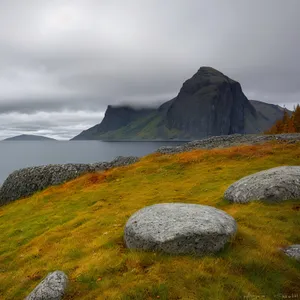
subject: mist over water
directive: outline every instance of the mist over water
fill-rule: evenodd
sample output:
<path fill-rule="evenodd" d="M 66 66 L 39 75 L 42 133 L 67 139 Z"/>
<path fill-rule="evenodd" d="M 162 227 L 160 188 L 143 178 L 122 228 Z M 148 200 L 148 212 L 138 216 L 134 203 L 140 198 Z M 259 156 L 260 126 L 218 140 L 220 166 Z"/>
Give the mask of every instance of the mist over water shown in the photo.
<path fill-rule="evenodd" d="M 0 186 L 10 173 L 21 168 L 41 165 L 54 164 L 77 163 L 90 163 L 113 160 L 116 156 L 143 156 L 156 151 L 159 147 L 163 146 L 178 145 L 185 142 L 113 142 L 91 141 L 29 141 L 7 141 L 3 142 L 0 142 Z"/>

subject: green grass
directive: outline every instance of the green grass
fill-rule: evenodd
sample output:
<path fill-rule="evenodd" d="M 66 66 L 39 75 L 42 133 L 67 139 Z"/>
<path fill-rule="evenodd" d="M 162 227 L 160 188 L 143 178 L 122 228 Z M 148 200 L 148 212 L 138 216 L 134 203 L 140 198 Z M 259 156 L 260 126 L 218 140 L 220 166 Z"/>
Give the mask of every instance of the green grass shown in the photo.
<path fill-rule="evenodd" d="M 159 137 L 166 139 L 175 138 L 180 136 L 183 137 L 183 133 L 179 130 L 175 129 L 170 129 L 165 126 L 163 120 L 162 115 L 157 112 L 153 112 L 146 116 L 140 118 L 117 130 L 108 132 L 103 134 L 97 135 L 97 139 L 105 139 L 103 140 L 110 139 L 117 140 L 128 139 L 137 140 L 150 139 L 148 140 L 155 139 Z M 185 138 L 189 138 L 188 136 Z"/>
<path fill-rule="evenodd" d="M 110 170 L 104 173 L 86 175 L 60 186 L 51 187 L 29 198 L 20 200 L 0 208 L 0 299 L 23 299 L 41 280 L 47 273 L 58 269 L 63 271 L 69 276 L 70 282 L 65 299 L 243 299 L 250 295 L 273 299 L 280 294 L 287 295 L 300 294 L 300 264 L 282 254 L 277 248 L 300 242 L 300 201 L 288 201 L 274 205 L 257 202 L 242 205 L 229 203 L 223 199 L 224 192 L 230 184 L 244 176 L 269 168 L 284 165 L 300 165 L 300 144 L 267 143 L 262 145 L 236 147 L 227 149 L 199 150 L 173 155 L 151 154 L 132 166 Z M 238 234 L 224 250 L 212 256 L 201 257 L 189 256 L 178 256 L 127 250 L 123 241 L 123 231 L 125 223 L 133 213 L 147 205 L 165 202 L 180 202 L 210 205 L 225 211 L 234 217 L 238 224 Z"/>

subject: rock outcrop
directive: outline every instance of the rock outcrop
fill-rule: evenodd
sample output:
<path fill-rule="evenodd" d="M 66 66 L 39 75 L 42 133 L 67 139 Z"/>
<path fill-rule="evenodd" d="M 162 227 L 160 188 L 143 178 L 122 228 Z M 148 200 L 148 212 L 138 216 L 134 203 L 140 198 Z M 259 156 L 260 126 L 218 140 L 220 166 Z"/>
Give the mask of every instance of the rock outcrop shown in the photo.
<path fill-rule="evenodd" d="M 256 111 L 244 94 L 239 83 L 231 79 L 215 69 L 207 67 L 201 67 L 195 75 L 184 83 L 178 95 L 169 108 L 166 117 L 167 127 L 177 129 L 181 131 L 190 133 L 191 136 L 195 137 L 204 138 L 208 136 L 225 135 L 237 133 L 246 133 L 245 120 L 246 114 L 251 114 L 255 117 Z"/>
<path fill-rule="evenodd" d="M 60 300 L 64 296 L 68 283 L 68 278 L 63 271 L 56 271 L 52 273 L 49 273 L 45 279 L 27 296 L 25 300 Z"/>
<path fill-rule="evenodd" d="M 267 135 L 247 135 L 237 134 L 231 135 L 217 136 L 205 139 L 192 141 L 179 146 L 164 146 L 159 148 L 156 152 L 163 154 L 172 154 L 190 151 L 198 149 L 204 149 L 223 148 L 241 145 L 250 144 L 248 145 L 263 143 L 269 141 L 273 141 L 294 143 L 300 141 L 300 134 L 294 133 L 296 134 L 289 134 Z"/>
<path fill-rule="evenodd" d="M 0 189 L 0 206 L 15 200 L 33 195 L 35 192 L 40 191 L 50 186 L 57 185 L 76 178 L 86 173 L 89 173 L 103 171 L 114 167 L 125 166 L 136 162 L 140 159 L 137 157 L 124 157 L 120 156 L 110 162 L 105 162 L 89 164 L 74 164 L 50 165 L 31 167 L 18 170 L 11 173 L 5 181 Z"/>
<path fill-rule="evenodd" d="M 88 165 L 95 171 L 98 171 L 107 170 L 112 168 L 130 165 L 136 163 L 139 159 L 138 157 L 132 156 L 126 157 L 122 156 L 118 156 L 120 157 L 117 157 L 113 160 L 111 162 L 107 162 L 93 163 Z"/>
<path fill-rule="evenodd" d="M 105 116 L 101 123 L 91 128 L 84 131 L 72 139 L 77 140 L 91 139 L 110 140 L 166 140 L 170 139 L 191 140 L 205 138 L 209 136 L 224 135 L 239 133 L 243 134 L 260 133 L 270 128 L 277 120 L 282 118 L 283 114 L 282 108 L 274 105 L 257 101 L 249 101 L 243 92 L 240 83 L 231 79 L 222 73 L 210 67 L 201 67 L 196 74 L 186 81 L 175 98 L 164 103 L 156 109 L 148 109 L 150 108 L 138 109 L 127 106 L 108 106 Z"/>
<path fill-rule="evenodd" d="M 300 244 L 294 244 L 296 245 L 292 245 L 281 250 L 286 254 L 286 255 L 292 258 L 300 261 Z"/>
<path fill-rule="evenodd" d="M 194 254 L 198 255 L 211 254 L 221 250 L 224 246 L 236 232 L 237 228 L 235 220 L 225 212 L 209 206 L 201 205 L 178 203 L 167 203 L 165 204 L 159 204 L 147 207 L 137 212 L 130 218 L 126 224 L 124 237 L 127 247 L 131 249 L 138 249 L 152 251 L 160 251 L 171 254 Z"/>
<path fill-rule="evenodd" d="M 284 166 L 282 167 L 278 167 L 263 171 L 247 176 L 232 184 L 226 191 L 223 198 L 235 203 L 246 203 L 257 200 L 269 202 L 277 202 L 294 199 L 300 199 L 300 166 Z"/>

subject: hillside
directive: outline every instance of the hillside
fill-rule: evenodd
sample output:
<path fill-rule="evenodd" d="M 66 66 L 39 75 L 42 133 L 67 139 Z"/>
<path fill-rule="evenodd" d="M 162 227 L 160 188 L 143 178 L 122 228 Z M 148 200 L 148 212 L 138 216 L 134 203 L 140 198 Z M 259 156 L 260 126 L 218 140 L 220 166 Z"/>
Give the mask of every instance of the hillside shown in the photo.
<path fill-rule="evenodd" d="M 225 149 L 197 150 L 170 155 L 155 153 L 142 158 L 139 162 L 129 166 L 109 170 L 102 173 L 88 174 L 59 186 L 51 187 L 28 198 L 16 201 L 0 208 L 0 299 L 24 299 L 47 273 L 58 269 L 65 272 L 71 281 L 65 299 L 184 299 L 244 299 L 250 295 L 264 295 L 264 299 L 271 300 L 280 295 L 300 294 L 299 276 L 300 272 L 300 264 L 282 254 L 277 248 L 292 244 L 300 244 L 300 218 L 299 201 L 289 201 L 272 205 L 259 202 L 241 205 L 229 203 L 223 199 L 223 195 L 228 186 L 242 177 L 265 169 L 285 165 L 300 165 L 300 143 L 270 142 L 261 145 L 241 146 Z M 209 205 L 223 210 L 236 219 L 238 224 L 238 233 L 228 248 L 213 256 L 199 257 L 184 255 L 179 256 L 131 251 L 124 246 L 123 237 L 124 226 L 130 216 L 139 209 L 149 205 L 168 202 L 180 202 Z"/>
<path fill-rule="evenodd" d="M 284 109 L 284 108 L 277 105 L 266 103 L 260 101 L 254 100 L 249 100 L 251 104 L 256 110 L 257 111 L 259 116 L 260 116 L 258 123 L 261 128 L 265 128 L 269 129 L 270 128 L 274 125 L 275 121 L 279 120 L 283 117 Z M 292 111 L 286 109 L 287 112 L 290 116 L 292 113 Z"/>
<path fill-rule="evenodd" d="M 28 135 L 24 134 L 22 135 L 21 135 L 5 139 L 2 141 L 55 141 L 55 139 L 42 136 L 34 135 Z"/>
<path fill-rule="evenodd" d="M 125 106 L 114 107 L 109 105 L 106 111 L 105 116 L 101 123 L 91 128 L 84 131 L 72 139 L 77 140 L 94 139 L 109 140 L 150 140 L 157 139 L 163 140 L 174 139 L 189 140 L 205 138 L 205 137 L 231 134 L 236 133 L 261 133 L 271 127 L 283 114 L 283 110 L 277 106 L 257 101 L 249 101 L 244 94 L 239 83 L 231 79 L 222 73 L 210 67 L 201 67 L 196 74 L 186 81 L 184 83 L 177 96 L 173 99 L 164 103 L 158 109 L 141 109 Z"/>

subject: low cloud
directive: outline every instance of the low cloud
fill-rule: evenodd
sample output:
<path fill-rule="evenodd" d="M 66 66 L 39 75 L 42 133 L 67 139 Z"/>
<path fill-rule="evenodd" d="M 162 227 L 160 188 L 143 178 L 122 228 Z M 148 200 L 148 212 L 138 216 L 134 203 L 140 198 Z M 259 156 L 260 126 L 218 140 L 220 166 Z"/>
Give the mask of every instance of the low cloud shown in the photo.
<path fill-rule="evenodd" d="M 72 111 L 50 112 L 45 112 L 42 111 L 29 114 L 23 113 L 16 113 L 14 112 L 0 115 L 0 130 L 2 139 L 21 134 L 32 134 L 41 135 L 61 140 L 67 140 L 75 136 L 79 132 L 100 122 L 104 116 L 104 112 L 82 111 Z"/>

